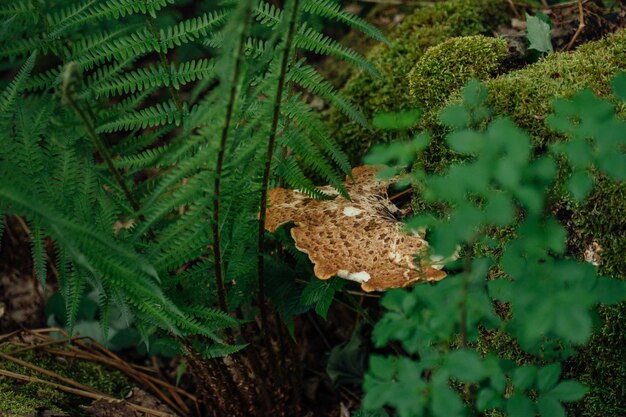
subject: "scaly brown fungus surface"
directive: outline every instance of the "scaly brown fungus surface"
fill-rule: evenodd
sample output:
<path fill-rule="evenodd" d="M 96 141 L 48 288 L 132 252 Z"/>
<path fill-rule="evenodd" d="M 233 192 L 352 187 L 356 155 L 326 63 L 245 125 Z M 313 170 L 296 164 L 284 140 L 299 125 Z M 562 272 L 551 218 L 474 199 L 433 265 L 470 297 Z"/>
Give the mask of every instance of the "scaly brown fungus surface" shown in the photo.
<path fill-rule="evenodd" d="M 346 178 L 345 187 L 352 201 L 342 198 L 331 185 L 318 188 L 328 195 L 337 196 L 332 200 L 316 200 L 299 191 L 280 188 L 272 189 L 269 194 L 269 207 L 266 218 L 266 229 L 272 233 L 281 225 L 291 222 L 296 223 L 291 231 L 296 247 L 307 254 L 314 265 L 314 271 L 317 277 L 324 280 L 336 275 L 342 278 L 359 282 L 364 291 L 380 291 L 392 288 L 405 287 L 417 281 L 438 281 L 446 276 L 440 266 L 424 262 L 417 266 L 414 261 L 415 256 L 426 252 L 429 243 L 416 234 L 406 234 L 402 228 L 402 223 L 394 216 L 400 211 L 388 198 L 387 189 L 395 180 L 380 181 L 376 178 L 377 168 L 370 166 L 362 166 L 352 169 L 353 180 Z"/>

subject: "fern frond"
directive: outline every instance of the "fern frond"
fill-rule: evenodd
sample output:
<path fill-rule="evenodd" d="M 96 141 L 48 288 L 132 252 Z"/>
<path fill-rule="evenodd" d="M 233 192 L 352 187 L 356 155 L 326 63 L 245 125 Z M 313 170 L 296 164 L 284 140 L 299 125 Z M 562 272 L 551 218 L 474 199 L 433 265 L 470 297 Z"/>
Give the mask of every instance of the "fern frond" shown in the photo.
<path fill-rule="evenodd" d="M 30 74 L 34 66 L 37 54 L 35 50 L 26 61 L 16 76 L 0 95 L 0 115 L 2 115 L 9 111 L 15 99 L 23 87 L 23 85 Z"/>
<path fill-rule="evenodd" d="M 111 61 L 113 58 L 120 61 L 132 58 L 138 58 L 152 51 L 158 51 L 160 48 L 157 42 L 149 31 L 144 28 L 124 37 L 118 38 L 87 51 L 75 61 L 84 69 L 90 69 L 106 61 Z"/>
<path fill-rule="evenodd" d="M 316 31 L 312 28 L 302 25 L 295 37 L 294 42 L 295 46 L 318 54 L 328 55 L 332 55 L 352 64 L 376 77 L 380 77 L 380 74 L 376 67 L 370 63 L 367 59 L 358 53 L 344 46 L 323 34 Z"/>
<path fill-rule="evenodd" d="M 166 214 L 178 209 L 186 204 L 190 203 L 196 199 L 198 195 L 204 195 L 206 184 L 210 184 L 214 177 L 213 172 L 207 171 L 203 171 L 191 177 L 186 178 L 186 182 L 173 191 L 164 199 L 155 204 L 150 205 L 148 209 L 146 209 L 144 214 L 145 220 L 142 224 L 141 229 L 146 230 Z"/>
<path fill-rule="evenodd" d="M 114 65 L 98 67 L 95 71 L 88 76 L 86 82 L 86 88 L 77 96 L 81 99 L 87 99 L 93 96 L 100 97 L 100 90 L 111 84 L 119 79 L 118 75 L 133 62 L 132 58 L 126 60 L 115 62 Z"/>
<path fill-rule="evenodd" d="M 51 51 L 57 53 L 56 47 L 54 43 L 51 39 L 46 38 L 36 35 L 23 39 L 14 40 L 9 45 L 4 45 L 0 50 L 0 58 L 7 58 L 11 60 L 18 58 L 26 57 L 34 51 L 40 51 L 45 54 Z"/>
<path fill-rule="evenodd" d="M 69 333 L 73 333 L 74 326 L 77 320 L 80 307 L 80 305 L 84 297 L 87 283 L 81 272 L 76 272 L 71 275 L 68 284 L 68 297 L 66 300 L 66 321 L 65 325 Z"/>
<path fill-rule="evenodd" d="M 148 127 L 160 126 L 173 123 L 177 125 L 181 124 L 184 115 L 179 112 L 173 100 L 165 103 L 159 103 L 154 106 L 143 109 L 137 112 L 125 115 L 121 119 L 109 122 L 102 125 L 97 128 L 97 133 L 106 133 L 115 132 L 123 130 L 144 129 Z"/>
<path fill-rule="evenodd" d="M 75 61 L 79 61 L 84 54 L 88 54 L 91 51 L 97 50 L 103 46 L 110 43 L 124 35 L 124 36 L 141 26 L 137 24 L 127 24 L 112 31 L 100 31 L 82 36 L 71 44 L 69 59 Z"/>
<path fill-rule="evenodd" d="M 51 69 L 41 73 L 36 74 L 30 77 L 24 84 L 24 90 L 28 91 L 39 90 L 57 86 L 60 82 L 61 67 Z"/>
<path fill-rule="evenodd" d="M 260 23 L 266 26 L 270 27 L 274 27 L 278 25 L 282 19 L 283 11 L 279 8 L 272 4 L 267 2 L 261 1 L 254 9 L 252 13 L 255 19 Z"/>
<path fill-rule="evenodd" d="M 162 48 L 161 51 L 166 51 L 172 48 L 208 35 L 216 27 L 224 23 L 227 15 L 226 11 L 216 11 L 207 13 L 202 16 L 184 21 L 176 25 L 160 31 L 160 35 Z"/>
<path fill-rule="evenodd" d="M 109 61 L 113 59 L 122 60 L 133 57 L 137 58 L 151 52 L 165 52 L 173 48 L 208 35 L 213 29 L 224 22 L 227 14 L 223 11 L 218 11 L 205 14 L 199 17 L 186 20 L 176 25 L 160 30 L 159 40 L 155 39 L 148 29 L 144 28 L 124 37 L 118 38 L 88 52 L 84 56 L 77 60 L 81 67 L 89 69 L 105 61 Z"/>
<path fill-rule="evenodd" d="M 204 307 L 204 306 L 195 304 L 183 307 L 182 311 L 190 316 L 194 317 L 208 323 L 210 323 L 214 326 L 219 326 L 223 328 L 232 327 L 240 324 L 239 320 L 220 310 L 211 308 Z"/>
<path fill-rule="evenodd" d="M 306 12 L 345 23 L 352 27 L 376 40 L 389 44 L 389 42 L 383 33 L 377 28 L 357 16 L 342 9 L 342 5 L 337 2 L 332 0 L 304 0 L 303 5 L 303 10 Z"/>
<path fill-rule="evenodd" d="M 304 173 L 301 169 L 298 164 L 293 158 L 290 157 L 276 162 L 275 169 L 277 175 L 284 180 L 289 187 L 297 190 L 313 198 L 322 200 L 332 198 L 321 191 L 320 191 Z"/>
<path fill-rule="evenodd" d="M 97 0 L 88 0 L 77 4 L 75 3 L 52 14 L 47 16 L 48 23 L 50 28 L 49 33 L 49 38 L 58 38 L 63 32 L 76 25 L 80 24 L 88 18 L 90 8 L 95 4 Z"/>
<path fill-rule="evenodd" d="M 170 69 L 166 69 L 160 64 L 148 66 L 147 68 L 140 68 L 133 72 L 125 74 L 117 78 L 106 84 L 98 86 L 95 90 L 96 94 L 101 94 L 108 98 L 111 95 L 133 92 L 140 90 L 162 86 L 167 86 L 171 85 L 177 89 L 186 84 L 198 80 L 211 77 L 214 73 L 214 63 L 206 58 L 201 60 L 195 60 L 182 63 L 177 69 L 173 63 Z"/>
<path fill-rule="evenodd" d="M 172 131 L 173 126 L 171 125 L 144 134 L 138 137 L 132 133 L 124 138 L 110 149 L 112 155 L 127 155 L 136 153 L 149 147 L 163 139 L 165 135 L 166 135 Z"/>
<path fill-rule="evenodd" d="M 280 145 L 292 149 L 299 158 L 302 164 L 324 179 L 331 185 L 344 197 L 350 199 L 345 189 L 342 176 L 338 175 L 332 167 L 327 162 L 325 157 L 315 145 L 311 142 L 309 138 L 298 129 L 289 129 L 283 133 L 279 140 Z"/>
<path fill-rule="evenodd" d="M 301 48 L 319 54 L 332 55 L 351 63 L 377 77 L 381 76 L 377 69 L 364 57 L 358 53 L 348 48 L 343 46 L 336 41 L 318 32 L 304 24 L 301 24 L 295 36 L 294 47 Z M 270 28 L 274 28 L 279 25 L 283 16 L 282 10 L 271 4 L 264 2 L 260 2 L 258 6 L 254 9 L 253 14 L 257 21 Z"/>
<path fill-rule="evenodd" d="M 112 18 L 116 20 L 121 17 L 124 17 L 128 15 L 141 13 L 144 14 L 148 14 L 154 18 L 156 18 L 156 12 L 170 4 L 174 4 L 176 0 L 145 0 L 141 1 L 133 0 L 109 0 L 101 4 L 95 5 L 94 10 L 91 14 L 90 19 Z"/>
<path fill-rule="evenodd" d="M 232 355 L 242 350 L 248 346 L 247 344 L 241 345 L 231 345 L 213 344 L 215 345 L 205 346 L 197 350 L 199 350 L 202 357 L 207 360 L 211 360 L 221 358 Z"/>
<path fill-rule="evenodd" d="M 364 116 L 346 99 L 320 74 L 312 67 L 307 65 L 301 60 L 296 65 L 292 66 L 289 72 L 289 76 L 290 80 L 300 85 L 310 92 L 325 99 L 333 104 L 349 118 L 364 127 L 370 128 Z"/>
<path fill-rule="evenodd" d="M 38 19 L 38 14 L 32 0 L 17 0 L 4 5 L 0 6 L 0 18 L 7 19 L 13 16 L 27 17 L 34 19 L 35 24 Z"/>
<path fill-rule="evenodd" d="M 35 274 L 39 282 L 44 289 L 46 288 L 46 260 L 45 239 L 45 235 L 41 227 L 35 223 L 36 224 L 32 224 L 30 237 L 32 254 Z"/>
<path fill-rule="evenodd" d="M 351 167 L 348 157 L 332 139 L 324 124 L 319 119 L 310 106 L 303 102 L 298 95 L 293 95 L 284 105 L 285 115 L 293 121 L 308 134 L 315 143 L 323 149 L 326 153 L 341 170 L 346 175 L 351 175 Z"/>
<path fill-rule="evenodd" d="M 111 317 L 112 305 L 110 293 L 110 288 L 104 287 L 104 290 L 98 294 L 98 306 L 100 311 L 99 318 L 99 325 L 103 336 L 103 340 L 107 342 L 109 338 L 110 321 Z"/>
<path fill-rule="evenodd" d="M 166 145 L 156 148 L 148 149 L 137 154 L 126 156 L 115 161 L 115 166 L 119 169 L 143 169 L 151 167 L 159 167 L 160 165 L 158 161 L 171 149 L 171 145 Z"/>

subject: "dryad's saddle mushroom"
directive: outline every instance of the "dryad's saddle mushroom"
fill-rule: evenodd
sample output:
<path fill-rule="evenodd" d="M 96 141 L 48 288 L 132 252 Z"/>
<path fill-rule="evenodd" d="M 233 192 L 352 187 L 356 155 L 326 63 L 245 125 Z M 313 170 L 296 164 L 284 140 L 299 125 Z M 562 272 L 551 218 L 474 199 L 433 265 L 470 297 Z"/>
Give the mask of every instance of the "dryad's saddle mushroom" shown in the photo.
<path fill-rule="evenodd" d="M 389 288 L 404 287 L 421 280 L 436 281 L 446 276 L 439 265 L 423 262 L 418 266 L 414 261 L 415 255 L 426 252 L 428 244 L 421 236 L 406 234 L 402 229 L 402 223 L 394 216 L 400 210 L 388 199 L 387 190 L 394 180 L 381 181 L 376 178 L 377 168 L 369 166 L 355 167 L 352 172 L 353 180 L 346 179 L 345 187 L 352 201 L 343 198 L 330 186 L 318 187 L 324 194 L 338 196 L 332 200 L 315 200 L 296 190 L 276 188 L 269 192 L 269 207 L 266 218 L 266 229 L 272 232 L 285 223 L 296 223 L 291 231 L 296 247 L 307 254 L 314 265 L 314 271 L 317 277 L 324 280 L 334 276 L 359 282 L 364 291 L 384 290 Z"/>

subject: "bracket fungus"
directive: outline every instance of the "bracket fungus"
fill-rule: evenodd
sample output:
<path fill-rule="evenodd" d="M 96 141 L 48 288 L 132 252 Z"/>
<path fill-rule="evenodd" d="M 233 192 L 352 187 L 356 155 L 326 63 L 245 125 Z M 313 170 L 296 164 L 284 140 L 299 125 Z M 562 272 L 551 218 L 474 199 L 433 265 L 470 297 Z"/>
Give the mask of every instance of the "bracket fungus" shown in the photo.
<path fill-rule="evenodd" d="M 314 272 L 319 279 L 326 280 L 333 276 L 359 282 L 364 291 L 382 291 L 390 288 L 405 287 L 417 281 L 438 281 L 446 276 L 440 265 L 424 262 L 417 266 L 414 260 L 415 255 L 426 252 L 429 244 L 417 234 L 405 234 L 401 223 L 396 217 L 400 209 L 392 203 L 387 194 L 387 189 L 396 180 L 392 179 L 381 181 L 376 178 L 377 168 L 370 166 L 363 166 L 352 169 L 353 182 L 347 177 L 345 187 L 352 201 L 345 199 L 331 186 L 318 187 L 321 191 L 330 196 L 337 196 L 332 200 L 316 200 L 296 190 L 276 188 L 269 192 L 269 207 L 266 218 L 266 229 L 272 233 L 281 225 L 292 222 L 296 225 L 290 230 L 297 249 L 307 254 L 314 265 Z"/>

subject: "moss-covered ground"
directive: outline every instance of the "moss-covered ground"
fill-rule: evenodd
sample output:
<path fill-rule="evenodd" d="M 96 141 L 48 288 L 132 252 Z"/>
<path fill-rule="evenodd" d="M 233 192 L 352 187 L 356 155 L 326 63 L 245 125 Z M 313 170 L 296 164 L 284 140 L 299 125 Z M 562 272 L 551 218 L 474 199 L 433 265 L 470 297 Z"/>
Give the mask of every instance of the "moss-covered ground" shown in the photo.
<path fill-rule="evenodd" d="M 13 417 L 36 416 L 47 409 L 51 412 L 63 412 L 73 416 L 81 416 L 85 415 L 78 406 L 90 404 L 91 400 L 59 391 L 53 387 L 34 382 L 28 383 L 23 383 L 7 377 L 0 376 L 0 417 Z M 131 385 L 128 379 L 121 373 L 92 362 L 65 357 L 59 357 L 40 352 L 29 351 L 16 355 L 19 359 L 63 376 L 117 398 L 124 398 L 130 391 Z M 52 378 L 9 361 L 0 360 L 0 369 L 58 383 Z M 10 353 L 12 349 L 8 347 L 2 347 L 1 351 Z"/>

